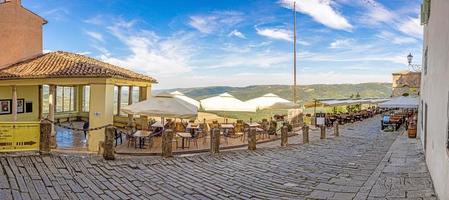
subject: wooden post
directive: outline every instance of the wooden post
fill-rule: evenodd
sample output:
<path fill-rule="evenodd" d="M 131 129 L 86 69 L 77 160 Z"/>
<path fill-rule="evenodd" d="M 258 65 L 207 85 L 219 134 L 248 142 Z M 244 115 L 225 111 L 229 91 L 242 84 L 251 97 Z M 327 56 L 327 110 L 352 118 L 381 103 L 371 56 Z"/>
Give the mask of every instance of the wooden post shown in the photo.
<path fill-rule="evenodd" d="M 257 140 L 256 139 L 256 129 L 250 128 L 249 132 L 248 141 L 248 150 L 254 151 L 255 149 L 256 151 L 256 144 Z"/>
<path fill-rule="evenodd" d="M 106 160 L 115 160 L 115 148 L 114 144 L 115 132 L 116 131 L 114 127 L 109 127 L 105 128 L 105 138 L 103 144 L 103 158 Z"/>
<path fill-rule="evenodd" d="M 50 152 L 50 148 L 52 125 L 50 122 L 46 121 L 42 121 L 40 125 L 40 154 L 43 155 L 48 155 Z"/>
<path fill-rule="evenodd" d="M 288 145 L 288 127 L 284 125 L 281 130 L 281 146 L 284 147 Z"/>
<path fill-rule="evenodd" d="M 55 120 L 56 102 L 56 85 L 49 85 L 49 100 L 48 107 L 49 111 L 48 115 L 48 119 L 54 122 Z M 51 134 L 51 143 L 50 141 L 51 148 L 56 148 L 56 134 L 55 127 L 52 123 Z"/>
<path fill-rule="evenodd" d="M 17 107 L 18 105 L 17 88 L 14 84 L 12 87 L 12 110 L 13 122 L 16 122 L 17 120 L 17 114 L 18 112 Z"/>
<path fill-rule="evenodd" d="M 129 89 L 128 94 L 129 94 L 128 99 L 128 105 L 132 105 L 133 101 L 132 103 L 133 99 L 133 86 L 129 86 Z M 131 123 L 133 121 L 134 115 L 130 114 L 128 114 L 128 122 Z"/>
<path fill-rule="evenodd" d="M 166 158 L 174 156 L 172 154 L 172 146 L 173 136 L 173 131 L 170 129 L 165 129 L 162 135 L 162 156 Z"/>
<path fill-rule="evenodd" d="M 210 150 L 212 154 L 214 154 L 219 153 L 220 143 L 220 130 L 217 128 L 213 128 L 211 133 Z"/>
<path fill-rule="evenodd" d="M 309 127 L 306 125 L 305 124 L 302 128 L 303 132 L 303 144 L 309 143 Z"/>
<path fill-rule="evenodd" d="M 115 115 L 120 116 L 121 110 L 121 102 L 122 92 L 122 88 L 121 86 L 117 86 L 118 91 L 116 92 L 118 92 L 117 97 L 117 107 L 113 109 L 117 109 L 117 114 Z"/>
<path fill-rule="evenodd" d="M 320 133 L 321 131 L 320 138 L 321 139 L 326 139 L 326 129 L 325 125 L 321 125 L 320 128 Z"/>
<path fill-rule="evenodd" d="M 334 135 L 338 137 L 339 135 L 339 127 L 338 123 L 334 123 Z"/>

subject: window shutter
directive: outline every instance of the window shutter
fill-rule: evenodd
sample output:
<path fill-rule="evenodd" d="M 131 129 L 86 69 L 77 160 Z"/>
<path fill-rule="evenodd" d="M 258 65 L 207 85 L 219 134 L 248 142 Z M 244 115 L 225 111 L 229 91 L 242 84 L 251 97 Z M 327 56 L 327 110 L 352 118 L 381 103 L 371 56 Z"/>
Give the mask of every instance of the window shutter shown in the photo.
<path fill-rule="evenodd" d="M 423 4 L 421 6 L 421 25 L 424 25 L 428 23 L 430 16 L 430 7 L 431 1 L 429 0 L 424 0 Z"/>
<path fill-rule="evenodd" d="M 448 97 L 447 101 L 448 99 L 447 106 L 447 147 L 449 150 L 449 91 L 448 93 Z"/>
<path fill-rule="evenodd" d="M 420 12 L 421 19 L 421 25 L 424 25 L 425 23 L 425 15 L 424 8 L 424 4 L 425 3 L 421 4 L 421 14 Z"/>

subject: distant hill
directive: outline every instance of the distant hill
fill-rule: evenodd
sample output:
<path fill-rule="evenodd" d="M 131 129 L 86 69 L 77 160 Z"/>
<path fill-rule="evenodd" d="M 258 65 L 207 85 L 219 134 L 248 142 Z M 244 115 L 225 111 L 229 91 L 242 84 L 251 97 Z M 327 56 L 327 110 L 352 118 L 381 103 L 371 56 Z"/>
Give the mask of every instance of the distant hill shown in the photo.
<path fill-rule="evenodd" d="M 360 84 L 324 84 L 304 85 L 298 86 L 300 103 L 311 101 L 315 98 L 348 98 L 353 94 L 359 93 L 361 97 L 390 97 L 392 90 L 392 83 L 362 83 Z M 177 90 L 192 98 L 199 100 L 226 92 L 228 92 L 237 98 L 244 101 L 261 96 L 267 93 L 273 93 L 278 95 L 283 98 L 290 100 L 292 99 L 292 91 L 291 86 L 285 85 L 254 85 L 256 86 L 239 87 L 217 86 L 209 87 L 187 88 L 183 88 L 164 90 L 155 91 L 155 93 L 164 92 L 171 92 Z"/>

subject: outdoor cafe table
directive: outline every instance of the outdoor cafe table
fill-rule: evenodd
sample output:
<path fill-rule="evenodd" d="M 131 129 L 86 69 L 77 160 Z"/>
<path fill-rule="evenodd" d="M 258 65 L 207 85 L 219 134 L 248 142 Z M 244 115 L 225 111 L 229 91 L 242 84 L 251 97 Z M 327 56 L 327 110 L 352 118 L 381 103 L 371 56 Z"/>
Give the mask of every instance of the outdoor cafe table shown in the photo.
<path fill-rule="evenodd" d="M 251 122 L 253 123 L 245 123 L 251 128 L 255 128 L 260 126 L 260 124 L 255 122 Z"/>
<path fill-rule="evenodd" d="M 179 132 L 175 134 L 179 137 L 181 137 L 182 141 L 182 143 L 181 148 L 184 149 L 185 147 L 185 139 L 188 139 L 192 137 L 191 133 L 185 132 Z"/>
<path fill-rule="evenodd" d="M 232 124 L 221 124 L 221 129 L 223 129 L 223 134 L 227 135 L 229 130 L 230 130 L 234 129 L 234 125 Z"/>
<path fill-rule="evenodd" d="M 143 149 L 144 147 L 145 137 L 146 137 L 150 136 L 151 132 L 149 131 L 139 130 L 135 132 L 133 136 L 139 138 L 139 148 Z"/>
<path fill-rule="evenodd" d="M 186 128 L 186 130 L 192 130 L 196 131 L 200 129 L 200 126 L 197 124 L 189 123 Z M 193 133 L 195 133 L 194 131 Z"/>

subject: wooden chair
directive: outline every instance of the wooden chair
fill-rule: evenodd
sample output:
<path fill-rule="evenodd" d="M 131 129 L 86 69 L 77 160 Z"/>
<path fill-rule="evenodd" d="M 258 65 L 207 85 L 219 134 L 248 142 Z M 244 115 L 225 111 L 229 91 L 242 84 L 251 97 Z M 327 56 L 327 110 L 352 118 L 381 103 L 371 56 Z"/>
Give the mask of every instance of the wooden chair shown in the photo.
<path fill-rule="evenodd" d="M 134 128 L 132 128 L 128 130 L 128 132 L 127 130 L 125 134 L 126 136 L 127 144 L 128 148 L 131 144 L 133 144 L 135 148 L 136 146 L 136 136 L 135 138 L 133 134 L 138 130 Z"/>

